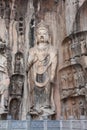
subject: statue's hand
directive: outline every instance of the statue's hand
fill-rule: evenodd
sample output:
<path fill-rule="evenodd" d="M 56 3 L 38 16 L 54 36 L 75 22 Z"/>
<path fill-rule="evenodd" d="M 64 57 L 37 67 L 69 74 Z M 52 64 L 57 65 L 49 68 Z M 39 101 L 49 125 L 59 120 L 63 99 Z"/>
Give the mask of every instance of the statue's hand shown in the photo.
<path fill-rule="evenodd" d="M 51 79 L 51 84 L 55 84 L 53 79 L 52 81 Z"/>
<path fill-rule="evenodd" d="M 51 75 L 51 83 L 55 82 L 54 81 L 54 77 L 55 76 Z"/>
<path fill-rule="evenodd" d="M 5 90 L 5 86 L 0 86 L 0 94 L 4 94 L 3 93 Z"/>

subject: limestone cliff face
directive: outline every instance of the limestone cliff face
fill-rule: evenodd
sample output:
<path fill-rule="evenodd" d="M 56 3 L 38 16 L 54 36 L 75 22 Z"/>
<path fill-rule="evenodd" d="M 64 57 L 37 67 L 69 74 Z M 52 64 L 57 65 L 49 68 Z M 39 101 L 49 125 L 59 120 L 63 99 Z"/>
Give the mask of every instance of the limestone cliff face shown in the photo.
<path fill-rule="evenodd" d="M 9 94 L 9 111 L 13 116 L 13 118 L 18 119 L 26 119 L 27 111 L 28 113 L 28 109 L 27 102 L 29 106 L 29 103 L 27 87 L 27 82 L 26 67 L 29 48 L 34 46 L 34 41 L 35 36 L 34 31 L 35 26 L 41 21 L 42 18 L 49 26 L 51 35 L 52 46 L 53 45 L 57 48 L 58 52 L 58 61 L 56 77 L 55 84 L 55 89 L 54 93 L 55 93 L 54 99 L 55 101 L 57 114 L 56 115 L 56 119 L 60 118 L 61 114 L 66 120 L 71 114 L 72 116 L 73 114 L 74 118 L 79 119 L 80 115 L 84 115 L 87 116 L 86 95 L 87 77 L 86 79 L 87 63 L 87 13 L 86 15 L 87 9 L 87 0 L 31 0 L 14 0 L 10 1 L 4 0 L 5 1 L 0 1 L 0 27 L 1 25 L 0 34 L 0 39 L 7 42 L 6 43 L 7 47 L 8 63 L 8 68 L 9 76 L 11 80 L 11 85 L 9 86 L 12 86 L 13 80 L 15 85 L 14 86 L 18 85 L 20 80 L 23 81 L 23 91 L 21 96 Z M 14 109 L 15 111 L 14 105 L 15 105 L 19 106 L 15 112 Z M 16 113 L 18 112 L 18 116 L 15 116 Z M 16 79 L 19 79 L 17 83 Z"/>

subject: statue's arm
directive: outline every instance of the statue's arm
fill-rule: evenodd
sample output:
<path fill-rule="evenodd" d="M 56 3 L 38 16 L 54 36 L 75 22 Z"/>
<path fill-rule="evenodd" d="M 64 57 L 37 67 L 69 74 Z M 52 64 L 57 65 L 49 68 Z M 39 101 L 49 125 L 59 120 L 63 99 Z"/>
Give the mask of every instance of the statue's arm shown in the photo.
<path fill-rule="evenodd" d="M 34 52 L 31 48 L 29 51 L 27 66 L 27 72 L 28 72 L 32 65 L 34 61 Z"/>
<path fill-rule="evenodd" d="M 54 78 L 56 73 L 57 63 L 57 57 L 58 55 L 56 50 L 54 57 L 52 58 L 51 71 L 51 82 L 54 82 Z"/>

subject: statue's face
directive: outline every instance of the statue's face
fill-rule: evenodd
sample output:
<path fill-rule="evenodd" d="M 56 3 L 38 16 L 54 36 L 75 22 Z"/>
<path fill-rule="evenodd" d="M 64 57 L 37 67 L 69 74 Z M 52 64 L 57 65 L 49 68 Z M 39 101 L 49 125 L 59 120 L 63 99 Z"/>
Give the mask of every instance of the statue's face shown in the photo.
<path fill-rule="evenodd" d="M 48 43 L 49 41 L 49 35 L 47 30 L 45 29 L 39 29 L 37 32 L 37 42 L 40 43 Z"/>

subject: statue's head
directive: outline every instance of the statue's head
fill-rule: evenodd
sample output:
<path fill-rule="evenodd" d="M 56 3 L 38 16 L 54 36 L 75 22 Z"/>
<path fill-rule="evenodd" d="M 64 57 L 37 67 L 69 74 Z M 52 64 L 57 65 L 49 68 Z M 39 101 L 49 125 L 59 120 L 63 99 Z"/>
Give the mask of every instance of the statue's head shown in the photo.
<path fill-rule="evenodd" d="M 46 22 L 42 21 L 37 25 L 36 30 L 36 40 L 37 44 L 42 43 L 49 43 L 49 31 L 48 26 L 44 23 Z"/>

